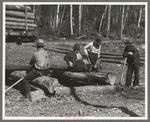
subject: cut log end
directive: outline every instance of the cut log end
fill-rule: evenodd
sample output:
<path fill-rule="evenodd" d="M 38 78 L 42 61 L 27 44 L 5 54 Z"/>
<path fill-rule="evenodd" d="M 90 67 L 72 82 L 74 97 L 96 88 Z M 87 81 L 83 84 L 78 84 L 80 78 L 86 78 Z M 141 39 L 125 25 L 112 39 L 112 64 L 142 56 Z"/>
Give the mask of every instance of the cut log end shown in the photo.
<path fill-rule="evenodd" d="M 32 91 L 30 92 L 32 101 L 34 101 L 42 99 L 42 98 L 46 98 L 44 91 L 40 89 L 36 89 L 38 90 Z"/>

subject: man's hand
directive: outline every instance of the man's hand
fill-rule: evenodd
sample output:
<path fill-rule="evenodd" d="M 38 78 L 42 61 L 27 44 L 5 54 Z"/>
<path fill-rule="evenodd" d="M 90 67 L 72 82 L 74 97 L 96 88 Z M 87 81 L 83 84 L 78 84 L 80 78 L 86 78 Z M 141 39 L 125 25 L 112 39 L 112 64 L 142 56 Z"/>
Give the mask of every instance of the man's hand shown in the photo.
<path fill-rule="evenodd" d="M 133 52 L 128 52 L 129 55 L 133 55 Z"/>
<path fill-rule="evenodd" d="M 69 67 L 73 67 L 73 63 L 71 62 L 69 62 Z"/>

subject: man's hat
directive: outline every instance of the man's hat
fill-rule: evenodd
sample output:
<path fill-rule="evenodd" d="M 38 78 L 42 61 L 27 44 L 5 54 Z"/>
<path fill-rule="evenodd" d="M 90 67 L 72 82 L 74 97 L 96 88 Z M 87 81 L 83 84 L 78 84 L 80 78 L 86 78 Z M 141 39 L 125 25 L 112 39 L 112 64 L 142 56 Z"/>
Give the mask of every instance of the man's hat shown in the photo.
<path fill-rule="evenodd" d="M 125 43 L 125 44 L 130 45 L 132 45 L 132 40 L 127 39 Z"/>
<path fill-rule="evenodd" d="M 103 44 L 102 43 L 102 38 L 100 37 L 96 37 L 95 39 L 95 43 L 99 45 Z"/>
<path fill-rule="evenodd" d="M 44 40 L 42 39 L 38 39 L 36 45 L 38 46 L 40 46 L 44 47 Z"/>
<path fill-rule="evenodd" d="M 75 50 L 80 50 L 80 44 L 75 44 L 74 47 Z"/>

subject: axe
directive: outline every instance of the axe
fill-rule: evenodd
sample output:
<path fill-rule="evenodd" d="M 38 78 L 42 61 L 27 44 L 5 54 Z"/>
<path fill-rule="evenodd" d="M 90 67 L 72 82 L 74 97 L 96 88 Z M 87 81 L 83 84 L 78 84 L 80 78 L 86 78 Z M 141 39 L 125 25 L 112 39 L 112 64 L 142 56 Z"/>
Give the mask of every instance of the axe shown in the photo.
<path fill-rule="evenodd" d="M 21 81 L 22 81 L 24 77 L 23 77 L 20 79 L 15 83 L 6 90 L 5 89 L 5 93 L 10 89 Z"/>
<path fill-rule="evenodd" d="M 125 67 L 127 58 L 125 58 L 123 70 L 121 77 L 121 79 L 119 83 L 121 85 L 122 80 L 123 78 Z"/>

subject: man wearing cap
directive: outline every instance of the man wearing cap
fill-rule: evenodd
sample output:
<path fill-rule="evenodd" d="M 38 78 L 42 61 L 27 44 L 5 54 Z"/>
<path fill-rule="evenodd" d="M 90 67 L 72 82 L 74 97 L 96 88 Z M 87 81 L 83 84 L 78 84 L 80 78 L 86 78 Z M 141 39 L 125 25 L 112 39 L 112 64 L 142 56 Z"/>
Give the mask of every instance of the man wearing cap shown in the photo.
<path fill-rule="evenodd" d="M 140 64 L 140 60 L 139 51 L 132 45 L 132 41 L 130 40 L 126 40 L 126 46 L 123 53 L 123 57 L 126 57 L 127 59 L 128 67 L 126 77 L 126 81 L 125 86 L 130 87 L 131 85 L 132 79 L 132 75 L 134 71 L 134 76 L 133 87 L 134 89 L 138 88 L 139 82 L 139 74 Z"/>
<path fill-rule="evenodd" d="M 30 101 L 32 101 L 30 93 L 31 89 L 30 82 L 34 79 L 43 75 L 46 75 L 48 72 L 48 70 L 50 66 L 49 62 L 49 58 L 48 54 L 46 50 L 44 50 L 44 40 L 42 39 L 38 39 L 36 44 L 37 50 L 38 51 L 34 53 L 30 61 L 30 66 L 31 64 L 33 69 L 24 77 L 23 82 L 25 90 L 24 92 L 26 93 L 24 94 L 26 98 Z"/>
<path fill-rule="evenodd" d="M 72 51 L 64 57 L 64 59 L 68 65 L 70 70 L 71 69 L 72 69 L 76 60 L 82 59 L 82 56 L 80 52 L 80 44 L 75 44 L 74 46 L 74 50 Z"/>
<path fill-rule="evenodd" d="M 102 41 L 101 37 L 96 37 L 94 41 L 95 42 L 91 42 L 85 46 L 84 45 L 84 50 L 87 56 L 88 58 L 89 56 L 90 61 L 93 66 L 93 70 L 95 70 L 99 72 L 101 68 L 101 66 L 100 53 L 102 42 Z"/>

